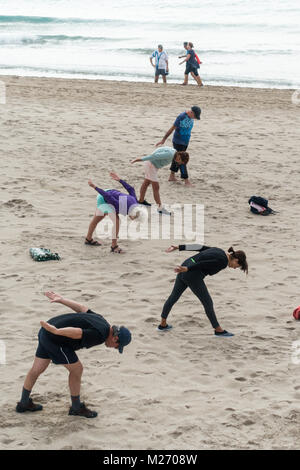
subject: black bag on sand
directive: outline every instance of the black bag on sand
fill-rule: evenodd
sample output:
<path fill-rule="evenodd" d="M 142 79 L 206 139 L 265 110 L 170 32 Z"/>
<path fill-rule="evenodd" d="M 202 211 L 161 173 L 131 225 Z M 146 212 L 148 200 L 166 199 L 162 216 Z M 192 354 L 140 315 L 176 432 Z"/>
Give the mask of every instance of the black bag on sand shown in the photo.
<path fill-rule="evenodd" d="M 276 214 L 277 212 L 271 209 L 268 205 L 268 200 L 262 197 L 257 196 L 253 196 L 248 200 L 249 206 L 250 204 L 250 209 L 252 213 L 265 216 L 268 215 L 272 214 Z M 251 205 L 251 202 L 255 204 L 264 208 L 264 210 L 262 211 L 260 211 L 256 208 Z"/>

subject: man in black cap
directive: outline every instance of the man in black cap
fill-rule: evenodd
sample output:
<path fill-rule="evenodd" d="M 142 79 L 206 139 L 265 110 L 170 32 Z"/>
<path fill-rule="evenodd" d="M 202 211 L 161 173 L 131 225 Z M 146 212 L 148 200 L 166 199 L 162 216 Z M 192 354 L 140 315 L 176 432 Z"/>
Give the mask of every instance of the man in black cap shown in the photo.
<path fill-rule="evenodd" d="M 51 361 L 55 364 L 60 364 L 65 366 L 69 372 L 69 385 L 72 404 L 69 410 L 69 415 L 93 418 L 97 416 L 97 412 L 89 410 L 80 399 L 80 389 L 83 367 L 77 356 L 75 351 L 82 348 L 89 348 L 104 343 L 108 347 L 118 349 L 119 353 L 123 353 L 123 348 L 131 342 L 131 332 L 123 326 L 119 327 L 110 325 L 102 316 L 90 310 L 85 306 L 73 301 L 64 298 L 60 295 L 53 292 L 46 292 L 45 295 L 50 299 L 51 303 L 59 303 L 70 308 L 75 312 L 57 316 L 47 322 L 41 321 L 41 328 L 38 335 L 39 342 L 33 364 L 25 379 L 21 399 L 17 404 L 16 411 L 20 413 L 28 411 L 34 412 L 42 410 L 42 405 L 35 404 L 30 397 L 31 390 L 38 378 L 47 368 Z"/>
<path fill-rule="evenodd" d="M 192 106 L 190 110 L 184 112 L 178 115 L 172 127 L 168 130 L 163 138 L 156 146 L 164 145 L 168 137 L 174 132 L 173 139 L 172 138 L 173 147 L 178 151 L 186 151 L 190 140 L 191 133 L 194 123 L 194 119 L 200 120 L 201 109 L 197 106 Z M 170 168 L 171 172 L 169 179 L 169 181 L 176 181 L 175 174 L 179 168 L 181 173 L 181 178 L 185 180 L 185 185 L 192 186 L 188 178 L 188 174 L 187 169 L 185 164 L 179 165 L 173 160 Z"/>

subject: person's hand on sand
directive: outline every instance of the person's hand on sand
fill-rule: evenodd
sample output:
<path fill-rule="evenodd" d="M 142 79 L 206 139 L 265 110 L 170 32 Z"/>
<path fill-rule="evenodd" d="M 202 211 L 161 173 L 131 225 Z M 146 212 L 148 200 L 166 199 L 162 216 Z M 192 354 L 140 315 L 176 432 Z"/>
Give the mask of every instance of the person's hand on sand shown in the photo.
<path fill-rule="evenodd" d="M 110 174 L 111 178 L 117 181 L 120 181 L 120 177 L 115 173 L 114 172 L 110 172 Z"/>
<path fill-rule="evenodd" d="M 95 186 L 91 180 L 88 180 L 88 182 L 89 186 L 95 189 L 96 186 Z"/>
<path fill-rule="evenodd" d="M 142 161 L 140 160 L 142 159 L 137 158 L 133 160 L 132 159 L 131 164 L 132 164 L 136 162 Z"/>
<path fill-rule="evenodd" d="M 179 249 L 179 247 L 174 245 L 171 245 L 168 249 L 167 247 L 166 253 L 169 253 Z"/>
<path fill-rule="evenodd" d="M 188 271 L 188 268 L 184 266 L 178 266 L 173 270 L 177 273 L 186 272 Z"/>
<path fill-rule="evenodd" d="M 164 138 L 163 140 L 157 143 L 156 146 L 156 147 L 159 146 L 164 145 L 165 141 Z"/>
<path fill-rule="evenodd" d="M 44 321 L 40 321 L 41 326 L 46 330 L 53 334 L 57 334 L 57 328 L 54 326 Z"/>
<path fill-rule="evenodd" d="M 63 298 L 62 296 L 58 294 L 51 291 L 47 291 L 46 293 L 45 291 L 45 296 L 48 297 L 52 304 L 53 303 L 61 303 L 61 302 Z"/>

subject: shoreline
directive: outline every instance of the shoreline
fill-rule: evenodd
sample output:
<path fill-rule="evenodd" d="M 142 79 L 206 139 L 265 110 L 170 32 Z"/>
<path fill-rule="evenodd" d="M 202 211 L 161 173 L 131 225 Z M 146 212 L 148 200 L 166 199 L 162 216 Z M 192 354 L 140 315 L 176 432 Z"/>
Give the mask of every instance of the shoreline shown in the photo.
<path fill-rule="evenodd" d="M 0 73 L 0 79 L 7 79 L 11 78 L 18 79 L 49 80 L 85 82 L 88 82 L 92 83 L 97 82 L 121 84 L 128 84 L 141 85 L 152 84 L 156 86 L 160 85 L 163 86 L 161 79 L 157 85 L 152 81 L 145 81 L 123 80 L 125 79 L 118 80 L 104 79 L 100 78 L 64 77 L 43 76 L 27 75 L 13 75 L 15 74 L 8 75 Z M 294 92 L 300 88 L 274 87 L 259 87 L 239 85 L 223 85 L 204 85 L 204 88 L 216 88 L 235 89 L 258 90 L 283 91 L 287 91 Z M 183 87 L 189 89 L 192 87 L 197 89 L 199 85 L 193 84 L 194 80 L 191 78 L 188 80 L 190 81 L 189 86 Z M 175 87 L 180 86 L 182 87 L 180 83 L 169 83 L 169 81 L 165 87 Z"/>

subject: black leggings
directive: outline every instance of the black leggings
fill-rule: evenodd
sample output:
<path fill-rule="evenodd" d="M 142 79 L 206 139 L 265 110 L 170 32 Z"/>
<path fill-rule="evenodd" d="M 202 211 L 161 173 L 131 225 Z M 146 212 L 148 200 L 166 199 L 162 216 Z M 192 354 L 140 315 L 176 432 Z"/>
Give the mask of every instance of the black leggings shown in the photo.
<path fill-rule="evenodd" d="M 176 278 L 175 283 L 173 290 L 171 294 L 165 303 L 163 309 L 161 316 L 162 318 L 167 319 L 168 315 L 171 310 L 173 306 L 179 299 L 188 286 L 192 291 L 199 299 L 203 305 L 206 314 L 211 323 L 212 327 L 215 328 L 220 327 L 218 322 L 214 311 L 213 302 L 205 284 L 202 275 L 194 271 L 194 272 L 183 273 L 179 273 Z"/>

